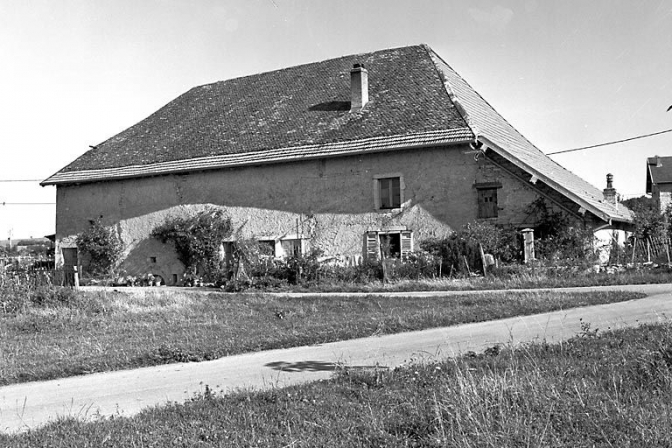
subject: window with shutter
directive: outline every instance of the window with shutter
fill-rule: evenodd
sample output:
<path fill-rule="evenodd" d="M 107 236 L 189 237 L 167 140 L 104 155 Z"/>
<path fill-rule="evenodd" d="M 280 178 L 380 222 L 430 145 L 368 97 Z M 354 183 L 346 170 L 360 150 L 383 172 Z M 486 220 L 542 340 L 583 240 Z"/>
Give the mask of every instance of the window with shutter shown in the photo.
<path fill-rule="evenodd" d="M 372 260 L 377 260 L 379 257 L 379 253 L 380 253 L 378 236 L 377 232 L 367 232 L 365 235 L 365 254 L 367 259 Z"/>
<path fill-rule="evenodd" d="M 498 189 L 501 188 L 501 183 L 497 182 L 492 182 L 488 183 L 483 183 L 474 185 L 478 192 L 478 218 L 497 218 L 499 210 L 498 201 Z"/>
<path fill-rule="evenodd" d="M 365 255 L 368 260 L 379 260 L 383 254 L 387 258 L 403 258 L 413 251 L 413 233 L 410 231 L 370 231 L 365 233 Z"/>
<path fill-rule="evenodd" d="M 409 230 L 405 232 L 401 232 L 400 236 L 401 240 L 401 257 L 404 258 L 411 252 L 413 251 L 413 234 Z"/>

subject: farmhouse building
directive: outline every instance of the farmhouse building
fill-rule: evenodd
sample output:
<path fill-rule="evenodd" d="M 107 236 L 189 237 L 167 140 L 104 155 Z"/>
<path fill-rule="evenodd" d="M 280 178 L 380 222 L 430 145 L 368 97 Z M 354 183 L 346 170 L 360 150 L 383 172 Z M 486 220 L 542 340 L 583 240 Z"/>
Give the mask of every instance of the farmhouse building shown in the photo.
<path fill-rule="evenodd" d="M 390 242 L 392 253 L 401 254 L 413 250 L 425 238 L 445 236 L 468 222 L 485 219 L 502 226 L 535 227 L 535 217 L 529 211 L 529 204 L 542 197 L 553 210 L 565 213 L 578 224 L 595 229 L 621 228 L 631 222 L 630 212 L 608 191 L 600 190 L 554 162 L 520 134 L 426 44 L 354 55 L 195 87 L 135 125 L 95 147 L 41 183 L 57 187 L 56 241 L 58 262 L 72 263 L 76 256 L 75 237 L 97 219 L 116 229 L 125 246 L 123 269 L 158 274 L 170 284 L 184 271 L 172 248 L 150 237 L 152 230 L 170 217 L 189 215 L 210 208 L 222 208 L 232 220 L 235 238 L 252 238 L 269 243 L 277 256 L 319 248 L 326 254 L 351 262 L 378 255 L 382 238 Z"/>
<path fill-rule="evenodd" d="M 666 157 L 654 156 L 647 159 L 646 186 L 646 193 L 651 194 L 660 212 L 665 212 L 667 208 L 672 202 L 672 157 Z"/>

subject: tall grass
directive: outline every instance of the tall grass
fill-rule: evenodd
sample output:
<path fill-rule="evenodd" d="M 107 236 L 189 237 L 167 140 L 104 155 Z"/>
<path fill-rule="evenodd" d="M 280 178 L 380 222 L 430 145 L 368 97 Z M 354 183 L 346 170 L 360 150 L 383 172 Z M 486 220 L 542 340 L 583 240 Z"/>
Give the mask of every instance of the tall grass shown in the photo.
<path fill-rule="evenodd" d="M 400 367 L 393 370 L 342 370 L 330 381 L 260 392 L 245 391 L 222 397 L 205 385 L 203 393 L 187 403 L 148 410 L 133 418 L 115 418 L 94 423 L 80 423 L 67 419 L 22 435 L 0 438 L 1 446 L 146 446 L 215 446 L 372 447 L 440 446 L 453 447 L 670 447 L 672 442 L 672 327 L 669 323 L 598 334 L 586 324 L 582 333 L 570 341 L 553 345 L 542 343 L 488 350 L 485 354 Z"/>
<path fill-rule="evenodd" d="M 42 300 L 32 301 L 20 313 L 0 315 L 0 385 L 160 364 L 207 360 L 240 353 L 313 344 L 459 324 L 632 299 L 643 295 L 617 292 L 591 293 L 525 292 L 479 294 L 425 298 L 385 297 L 378 296 L 325 298 L 319 297 L 294 298 L 253 295 L 196 294 L 150 288 L 135 294 L 111 291 L 79 292 L 60 292 L 57 299 L 48 295 Z"/>

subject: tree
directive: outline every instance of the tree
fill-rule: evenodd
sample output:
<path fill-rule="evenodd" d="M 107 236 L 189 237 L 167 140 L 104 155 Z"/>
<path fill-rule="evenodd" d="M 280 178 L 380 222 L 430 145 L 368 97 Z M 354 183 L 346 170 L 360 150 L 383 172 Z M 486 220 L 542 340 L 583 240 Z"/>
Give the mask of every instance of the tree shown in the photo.
<path fill-rule="evenodd" d="M 665 217 L 659 210 L 655 200 L 646 196 L 642 196 L 637 198 L 630 198 L 621 202 L 630 209 L 634 214 L 634 218 L 633 223 L 635 227 L 633 234 L 637 239 L 642 240 L 659 236 L 662 236 L 665 230 Z"/>
<path fill-rule="evenodd" d="M 93 275 L 105 275 L 110 273 L 111 269 L 115 266 L 119 259 L 123 250 L 123 244 L 114 230 L 103 225 L 100 218 L 91 224 L 90 228 L 78 235 L 76 241 L 77 246 L 79 251 L 89 256 L 90 260 L 89 267 Z"/>

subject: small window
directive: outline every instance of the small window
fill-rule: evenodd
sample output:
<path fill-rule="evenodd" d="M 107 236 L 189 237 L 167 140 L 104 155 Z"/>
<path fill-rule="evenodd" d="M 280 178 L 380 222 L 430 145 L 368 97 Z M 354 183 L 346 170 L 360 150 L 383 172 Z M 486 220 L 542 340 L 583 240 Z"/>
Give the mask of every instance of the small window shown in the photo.
<path fill-rule="evenodd" d="M 302 239 L 286 239 L 281 241 L 281 247 L 283 251 L 285 257 L 297 257 L 302 255 Z"/>
<path fill-rule="evenodd" d="M 499 209 L 498 202 L 498 190 L 502 187 L 500 182 L 490 182 L 488 183 L 482 183 L 474 185 L 478 192 L 478 219 L 497 218 Z"/>
<path fill-rule="evenodd" d="M 494 218 L 498 217 L 498 212 L 497 189 L 479 189 L 478 192 L 479 207 L 478 214 L 478 218 Z"/>
<path fill-rule="evenodd" d="M 400 182 L 400 178 L 396 177 L 397 178 L 389 178 L 379 179 L 380 199 L 380 209 L 386 209 L 399 208 L 401 205 Z"/>
<path fill-rule="evenodd" d="M 365 234 L 365 256 L 369 259 L 376 260 L 382 257 L 389 258 L 405 258 L 409 253 L 413 251 L 413 235 L 411 231 L 370 231 Z"/>
<path fill-rule="evenodd" d="M 151 257 L 150 258 L 150 262 L 153 263 L 157 263 L 157 257 L 153 256 Z"/>
<path fill-rule="evenodd" d="M 274 257 L 276 255 L 275 250 L 275 240 L 261 240 L 260 239 L 259 244 L 260 255 L 267 256 L 272 256 Z"/>
<path fill-rule="evenodd" d="M 404 200 L 403 196 L 404 184 L 401 173 L 389 173 L 391 174 L 374 175 L 374 198 L 375 208 L 379 210 L 386 210 L 400 208 Z"/>

